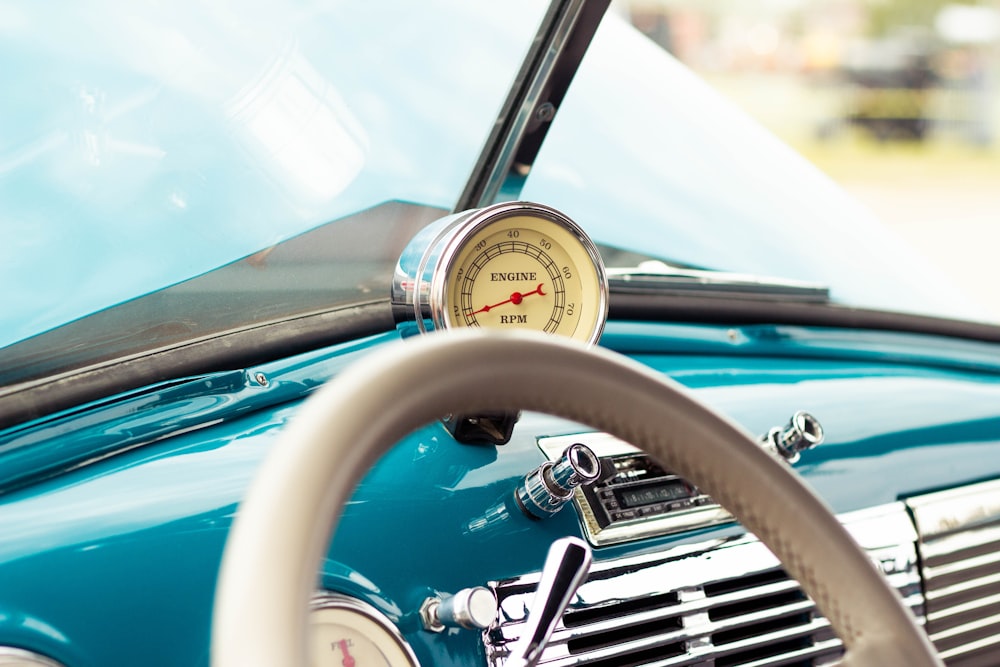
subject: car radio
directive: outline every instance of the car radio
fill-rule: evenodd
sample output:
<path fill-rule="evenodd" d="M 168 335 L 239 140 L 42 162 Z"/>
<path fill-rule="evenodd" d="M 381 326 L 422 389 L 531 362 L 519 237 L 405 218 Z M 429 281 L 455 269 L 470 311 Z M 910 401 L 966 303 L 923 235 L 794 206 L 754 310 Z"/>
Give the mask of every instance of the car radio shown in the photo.
<path fill-rule="evenodd" d="M 575 491 L 574 502 L 580 514 L 587 537 L 592 544 L 599 546 L 663 535 L 730 521 L 732 516 L 691 483 L 663 468 L 643 452 L 623 441 L 604 433 L 584 433 L 565 436 L 539 438 L 538 445 L 550 460 L 556 460 L 567 447 L 575 443 L 586 445 L 599 457 L 602 469 L 601 478 L 593 484 L 582 486 Z"/>

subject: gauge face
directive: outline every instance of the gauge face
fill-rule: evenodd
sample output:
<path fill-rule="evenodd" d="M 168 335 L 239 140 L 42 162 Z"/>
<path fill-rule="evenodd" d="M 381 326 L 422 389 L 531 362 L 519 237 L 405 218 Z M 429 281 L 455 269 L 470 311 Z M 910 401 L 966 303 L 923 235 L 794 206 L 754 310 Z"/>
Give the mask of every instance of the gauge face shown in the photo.
<path fill-rule="evenodd" d="M 441 267 L 444 323 L 445 327 L 486 327 L 504 329 L 528 329 L 567 336 L 589 343 L 597 342 L 606 314 L 606 280 L 600 258 L 592 243 L 574 223 L 551 209 L 522 205 L 520 209 L 498 208 L 500 213 L 480 221 L 459 238 L 455 251 Z"/>
<path fill-rule="evenodd" d="M 310 617 L 311 633 L 310 640 L 311 652 L 311 666 L 316 667 L 417 667 L 417 663 L 408 646 L 388 620 L 372 608 L 357 600 L 340 596 L 327 596 L 315 605 Z"/>

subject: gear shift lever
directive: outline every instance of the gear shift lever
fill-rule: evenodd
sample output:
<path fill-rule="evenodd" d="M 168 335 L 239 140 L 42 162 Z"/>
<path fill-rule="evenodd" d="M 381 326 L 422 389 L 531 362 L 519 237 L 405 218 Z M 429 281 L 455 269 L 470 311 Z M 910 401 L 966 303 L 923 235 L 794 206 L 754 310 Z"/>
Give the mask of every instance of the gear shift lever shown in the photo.
<path fill-rule="evenodd" d="M 580 538 L 566 537 L 553 542 L 549 550 L 523 635 L 512 644 L 510 656 L 505 663 L 505 667 L 535 667 L 555 627 L 576 591 L 588 574 L 592 558 L 590 548 Z"/>

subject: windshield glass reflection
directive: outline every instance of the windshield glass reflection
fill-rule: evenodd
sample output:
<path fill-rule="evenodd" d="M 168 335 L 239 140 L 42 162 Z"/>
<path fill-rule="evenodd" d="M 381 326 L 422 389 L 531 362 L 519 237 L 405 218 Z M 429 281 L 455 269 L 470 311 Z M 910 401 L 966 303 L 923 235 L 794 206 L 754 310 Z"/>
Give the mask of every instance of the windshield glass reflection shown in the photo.
<path fill-rule="evenodd" d="M 104 308 L 187 279 L 246 256 L 316 226 L 395 199 L 448 209 L 458 198 L 545 9 L 545 2 L 530 0 L 470 6 L 463 2 L 309 2 L 305 0 L 144 3 L 123 4 L 109 1 L 83 4 L 11 2 L 0 5 L 0 85 L 8 102 L 0 110 L 0 284 L 6 286 L 0 318 L 0 347 Z"/>

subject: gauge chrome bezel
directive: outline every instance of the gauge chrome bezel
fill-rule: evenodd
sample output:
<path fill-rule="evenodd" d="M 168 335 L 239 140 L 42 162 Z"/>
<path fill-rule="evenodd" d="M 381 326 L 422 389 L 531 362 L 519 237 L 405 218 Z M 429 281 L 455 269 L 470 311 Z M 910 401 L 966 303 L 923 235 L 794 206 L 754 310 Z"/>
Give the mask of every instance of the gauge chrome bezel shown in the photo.
<path fill-rule="evenodd" d="M 416 323 L 416 333 L 426 333 L 431 330 L 457 328 L 450 321 L 447 314 L 451 269 L 470 240 L 485 228 L 512 217 L 538 218 L 557 225 L 582 246 L 596 274 L 598 301 L 593 323 L 586 337 L 577 338 L 589 345 L 595 345 L 603 332 L 609 309 L 609 290 L 607 274 L 600 254 L 595 244 L 577 223 L 556 209 L 536 203 L 519 201 L 502 203 L 445 217 L 430 226 L 412 240 L 400 260 L 393 283 L 392 300 L 395 305 L 405 307 L 407 324 Z"/>
<path fill-rule="evenodd" d="M 347 595 L 325 591 L 313 596 L 310 605 L 310 614 L 331 610 L 345 612 L 356 615 L 360 618 L 373 624 L 384 634 L 384 638 L 390 640 L 394 646 L 400 650 L 406 660 L 410 663 L 410 667 L 419 667 L 419 663 L 410 645 L 394 623 L 386 616 L 372 605 L 361 600 Z M 375 638 L 368 637 L 374 644 L 379 645 Z"/>

